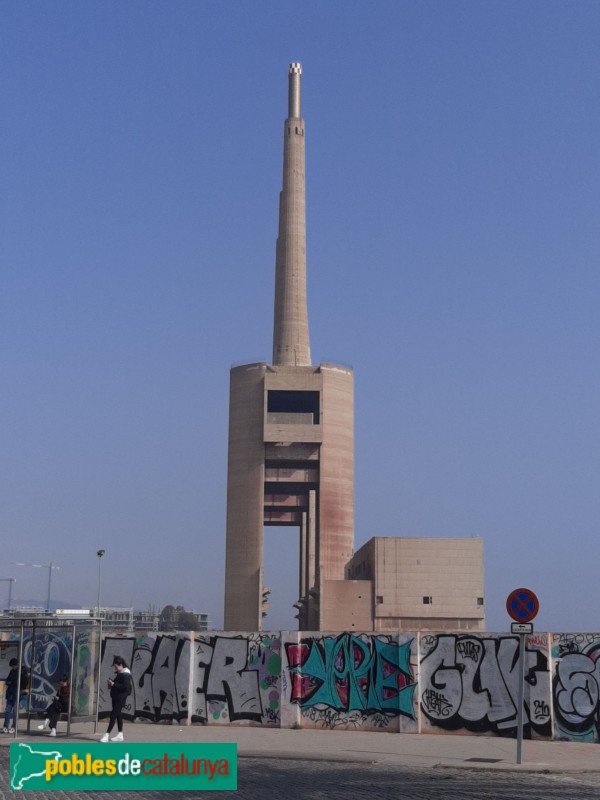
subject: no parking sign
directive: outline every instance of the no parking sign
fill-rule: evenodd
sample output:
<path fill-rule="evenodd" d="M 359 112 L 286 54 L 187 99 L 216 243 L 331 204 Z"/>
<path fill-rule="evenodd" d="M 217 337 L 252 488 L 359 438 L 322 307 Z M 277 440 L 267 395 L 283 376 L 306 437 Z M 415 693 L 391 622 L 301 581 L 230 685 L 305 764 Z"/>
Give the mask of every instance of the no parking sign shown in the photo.
<path fill-rule="evenodd" d="M 539 602 L 537 597 L 532 590 L 525 588 L 521 588 L 512 591 L 509 595 L 506 602 L 506 608 L 509 615 L 515 622 L 522 623 L 527 623 L 533 621 L 539 610 Z"/>

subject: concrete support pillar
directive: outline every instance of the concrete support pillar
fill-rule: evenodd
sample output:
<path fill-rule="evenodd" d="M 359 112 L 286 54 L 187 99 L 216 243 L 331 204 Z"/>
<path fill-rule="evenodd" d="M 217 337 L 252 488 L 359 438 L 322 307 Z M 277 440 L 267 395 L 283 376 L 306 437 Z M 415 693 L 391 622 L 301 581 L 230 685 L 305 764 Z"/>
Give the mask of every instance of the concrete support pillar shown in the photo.
<path fill-rule="evenodd" d="M 309 494 L 308 527 L 307 574 L 307 587 L 308 591 L 315 587 L 316 581 L 316 492 L 310 489 Z"/>
<path fill-rule="evenodd" d="M 305 597 L 308 591 L 307 582 L 307 512 L 303 512 L 300 530 L 299 563 L 299 598 Z"/>

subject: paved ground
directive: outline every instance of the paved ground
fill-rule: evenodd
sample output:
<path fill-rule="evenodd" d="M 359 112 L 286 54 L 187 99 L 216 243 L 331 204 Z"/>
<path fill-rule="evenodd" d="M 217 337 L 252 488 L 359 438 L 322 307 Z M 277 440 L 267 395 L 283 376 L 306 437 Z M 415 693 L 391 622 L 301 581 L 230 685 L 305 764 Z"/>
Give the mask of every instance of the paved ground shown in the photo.
<path fill-rule="evenodd" d="M 316 761 L 366 763 L 417 768 L 434 766 L 459 768 L 546 772 L 579 772 L 600 771 L 600 745 L 568 742 L 527 741 L 523 742 L 523 764 L 516 766 L 516 743 L 514 739 L 460 735 L 404 734 L 377 732 L 281 729 L 241 726 L 189 726 L 132 723 L 124 725 L 126 742 L 237 742 L 239 756 L 266 759 L 298 759 Z M 71 739 L 98 741 L 107 724 L 101 722 L 95 735 L 92 725 L 72 725 Z M 29 736 L 21 736 L 18 741 L 40 741 L 37 731 Z M 11 736 L 0 735 L 0 749 L 14 740 Z M 66 727 L 65 723 L 59 723 L 59 740 Z"/>
<path fill-rule="evenodd" d="M 239 762 L 238 789 L 233 795 L 238 800 L 262 800 L 266 797 L 294 800 L 369 800 L 376 798 L 398 798 L 402 800 L 572 800 L 598 800 L 600 796 L 600 773 L 567 776 L 554 773 L 541 773 L 444 768 L 414 768 L 376 764 L 294 760 L 242 758 Z M 8 749 L 3 747 L 0 751 L 0 799 L 5 800 L 58 800 L 62 797 L 84 800 L 138 800 L 148 794 L 161 800 L 197 800 L 201 797 L 223 799 L 224 793 L 215 791 L 199 792 L 180 791 L 143 793 L 137 792 L 38 792 L 28 791 L 12 792 L 8 790 Z"/>
<path fill-rule="evenodd" d="M 237 742 L 239 758 L 237 799 L 242 800 L 262 800 L 266 796 L 308 800 L 359 800 L 376 797 L 410 800 L 565 800 L 600 800 L 600 746 L 589 744 L 525 741 L 523 750 L 524 764 L 515 765 L 516 745 L 514 740 L 487 737 L 416 735 L 353 732 L 286 730 L 239 727 L 196 726 L 180 728 L 175 725 L 128 724 L 125 729 L 126 742 Z M 140 800 L 140 794 L 133 792 L 62 793 L 58 792 L 9 792 L 8 787 L 8 746 L 13 737 L 1 736 L 0 741 L 0 798 L 19 800 L 55 800 L 72 795 L 77 800 Z M 92 726 L 73 726 L 71 741 L 97 741 L 105 728 L 104 723 L 94 735 Z M 155 797 L 176 800 L 198 797 L 198 792 L 152 792 Z M 39 735 L 21 736 L 18 741 L 40 741 Z M 201 796 L 223 797 L 223 792 L 204 792 Z"/>

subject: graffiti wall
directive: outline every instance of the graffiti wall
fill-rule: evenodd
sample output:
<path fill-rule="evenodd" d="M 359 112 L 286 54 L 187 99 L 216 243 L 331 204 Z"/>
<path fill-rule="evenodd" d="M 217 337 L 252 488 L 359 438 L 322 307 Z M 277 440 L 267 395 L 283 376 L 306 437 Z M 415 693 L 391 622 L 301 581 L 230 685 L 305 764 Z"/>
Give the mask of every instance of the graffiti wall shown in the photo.
<path fill-rule="evenodd" d="M 193 672 L 193 706 L 191 712 L 191 721 L 215 724 L 254 724 L 273 727 L 281 726 L 281 698 L 280 693 L 281 671 L 281 640 L 279 634 L 248 633 L 243 634 L 220 633 L 212 635 L 196 635 L 194 645 Z"/>
<path fill-rule="evenodd" d="M 419 679 L 422 732 L 443 732 L 452 731 L 516 736 L 519 689 L 519 636 L 475 634 L 421 634 Z M 523 712 L 524 735 L 528 737 L 547 737 L 551 735 L 550 694 L 550 678 L 547 653 L 547 637 L 529 637 L 525 650 L 525 683 Z"/>
<path fill-rule="evenodd" d="M 189 714 L 190 682 L 190 657 L 191 639 L 188 633 L 161 634 L 157 633 L 128 638 L 107 636 L 103 639 L 99 687 L 99 718 L 110 716 L 111 703 L 108 681 L 114 674 L 113 660 L 116 655 L 123 657 L 131 669 L 133 690 L 124 708 L 124 718 L 148 720 L 153 722 L 170 721 L 186 721 Z"/>
<path fill-rule="evenodd" d="M 72 718 L 93 715 L 95 707 L 96 685 L 94 681 L 94 665 L 99 644 L 97 632 L 81 625 L 75 634 L 74 651 L 72 629 L 61 627 L 54 628 L 48 627 L 25 632 L 23 651 L 23 664 L 29 679 L 27 695 L 21 699 L 20 713 L 42 714 L 48 707 L 56 695 L 60 678 L 63 674 L 70 675 L 72 650 L 75 655 L 72 692 Z M 5 641 L 0 642 L 0 680 L 6 679 L 9 668 L 8 663 L 11 658 L 19 658 L 18 634 L 12 632 Z"/>
<path fill-rule="evenodd" d="M 519 637 L 507 634 L 443 632 L 382 634 L 350 632 L 338 633 L 261 632 L 159 633 L 102 638 L 99 685 L 94 683 L 94 670 L 99 644 L 92 631 L 78 630 L 74 644 L 69 631 L 47 628 L 25 637 L 22 660 L 32 679 L 27 703 L 34 714 L 45 710 L 53 696 L 61 674 L 69 672 L 71 653 L 74 658 L 74 718 L 93 714 L 97 697 L 100 718 L 108 717 L 112 706 L 106 680 L 113 675 L 113 658 L 121 655 L 131 667 L 133 690 L 125 709 L 126 719 L 161 723 L 318 728 L 322 729 L 516 736 L 519 695 Z M 523 707 L 525 737 L 600 743 L 600 633 L 540 633 L 526 636 Z M 0 682 L 7 677 L 10 658 L 18 656 L 18 643 L 12 634 L 0 633 Z"/>
<path fill-rule="evenodd" d="M 554 665 L 553 679 L 554 739 L 594 742 L 600 742 L 600 634 L 564 633 L 551 635 L 552 660 Z"/>
<path fill-rule="evenodd" d="M 286 668 L 283 673 L 283 689 L 286 699 L 284 725 L 316 728 L 402 731 L 417 731 L 415 702 L 416 640 L 414 635 L 385 635 L 350 633 L 311 634 L 289 634 L 284 642 Z"/>

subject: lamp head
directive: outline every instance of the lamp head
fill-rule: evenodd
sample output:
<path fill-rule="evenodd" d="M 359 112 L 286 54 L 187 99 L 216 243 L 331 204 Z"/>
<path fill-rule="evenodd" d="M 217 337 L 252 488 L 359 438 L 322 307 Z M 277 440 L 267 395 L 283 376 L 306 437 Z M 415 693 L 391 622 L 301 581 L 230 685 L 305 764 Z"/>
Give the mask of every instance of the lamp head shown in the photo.
<path fill-rule="evenodd" d="M 97 556 L 100 558 L 105 555 L 105 549 L 101 549 L 97 551 Z"/>

